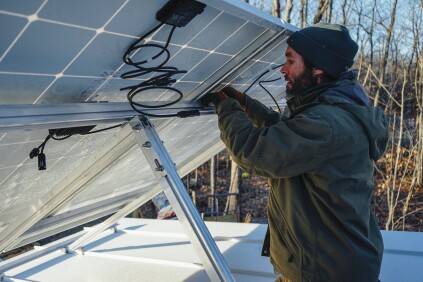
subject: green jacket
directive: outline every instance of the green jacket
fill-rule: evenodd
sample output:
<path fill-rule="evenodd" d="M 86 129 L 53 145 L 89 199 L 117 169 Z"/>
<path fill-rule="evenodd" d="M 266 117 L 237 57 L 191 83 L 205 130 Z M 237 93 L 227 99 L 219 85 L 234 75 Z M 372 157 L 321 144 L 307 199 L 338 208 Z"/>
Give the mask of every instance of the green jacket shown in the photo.
<path fill-rule="evenodd" d="M 293 281 L 310 281 L 377 282 L 379 274 L 383 251 L 383 241 L 370 205 L 371 198 L 374 190 L 373 169 L 373 162 L 380 158 L 386 147 L 388 140 L 387 123 L 381 109 L 368 106 L 367 96 L 362 87 L 357 83 L 354 74 L 350 72 L 338 81 L 319 85 L 311 89 L 302 97 L 289 101 L 291 115 L 286 119 L 254 99 L 247 98 L 247 113 L 243 111 L 239 103 L 233 99 L 224 100 L 218 107 L 218 117 L 221 137 L 233 159 L 247 172 L 268 178 L 270 186 L 268 205 L 268 220 L 270 235 L 270 258 L 275 270 Z"/>

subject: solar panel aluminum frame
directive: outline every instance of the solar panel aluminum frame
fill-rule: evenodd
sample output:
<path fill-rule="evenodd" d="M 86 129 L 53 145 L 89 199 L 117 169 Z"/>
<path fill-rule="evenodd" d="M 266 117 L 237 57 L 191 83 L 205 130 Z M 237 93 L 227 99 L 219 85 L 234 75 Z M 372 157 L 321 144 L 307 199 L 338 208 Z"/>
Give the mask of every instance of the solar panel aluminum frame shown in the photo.
<path fill-rule="evenodd" d="M 223 0 L 198 0 L 196 1 L 201 2 L 207 5 L 226 12 L 249 21 L 253 22 L 266 28 L 278 31 L 285 29 L 287 29 L 293 32 L 299 30 L 299 28 L 273 16 L 266 12 L 258 9 L 247 3 L 243 1 Z"/>

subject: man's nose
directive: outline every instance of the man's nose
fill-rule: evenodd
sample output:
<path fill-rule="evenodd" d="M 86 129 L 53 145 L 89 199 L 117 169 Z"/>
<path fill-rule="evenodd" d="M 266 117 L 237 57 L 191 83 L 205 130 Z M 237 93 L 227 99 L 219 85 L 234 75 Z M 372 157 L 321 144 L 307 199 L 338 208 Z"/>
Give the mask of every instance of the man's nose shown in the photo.
<path fill-rule="evenodd" d="M 287 71 L 285 67 L 285 64 L 281 67 L 280 72 L 284 75 L 288 74 L 287 73 Z"/>

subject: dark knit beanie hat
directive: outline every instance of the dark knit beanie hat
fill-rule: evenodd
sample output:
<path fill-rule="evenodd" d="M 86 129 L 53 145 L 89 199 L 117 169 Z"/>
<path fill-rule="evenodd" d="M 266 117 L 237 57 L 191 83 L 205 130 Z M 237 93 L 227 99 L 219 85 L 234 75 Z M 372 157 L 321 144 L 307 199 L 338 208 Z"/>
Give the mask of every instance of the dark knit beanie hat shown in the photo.
<path fill-rule="evenodd" d="M 320 68 L 334 78 L 338 78 L 340 74 L 348 70 L 353 65 L 355 56 L 358 50 L 358 45 L 351 37 L 347 28 L 344 26 L 336 24 L 320 23 L 304 28 L 292 34 L 288 39 L 287 43 L 304 58 L 317 67 Z"/>

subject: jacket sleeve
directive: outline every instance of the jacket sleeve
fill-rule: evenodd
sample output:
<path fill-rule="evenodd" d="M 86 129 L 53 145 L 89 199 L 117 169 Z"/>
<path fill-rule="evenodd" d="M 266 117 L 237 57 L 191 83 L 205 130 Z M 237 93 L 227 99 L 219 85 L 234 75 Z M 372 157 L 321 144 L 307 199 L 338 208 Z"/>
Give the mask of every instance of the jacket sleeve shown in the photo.
<path fill-rule="evenodd" d="M 264 127 L 269 126 L 276 123 L 277 122 L 281 119 L 281 115 L 279 113 L 272 110 L 267 107 L 258 101 L 248 96 L 246 96 L 246 104 L 248 116 L 256 127 Z"/>
<path fill-rule="evenodd" d="M 333 139 L 333 130 L 331 124 L 319 114 L 314 112 L 308 112 L 287 120 L 281 120 L 267 127 L 255 127 L 247 114 L 243 111 L 238 102 L 233 99 L 227 99 L 218 106 L 218 120 L 221 133 L 221 138 L 233 158 L 244 171 L 265 177 L 276 178 L 292 177 L 300 174 L 317 170 L 328 155 Z"/>

